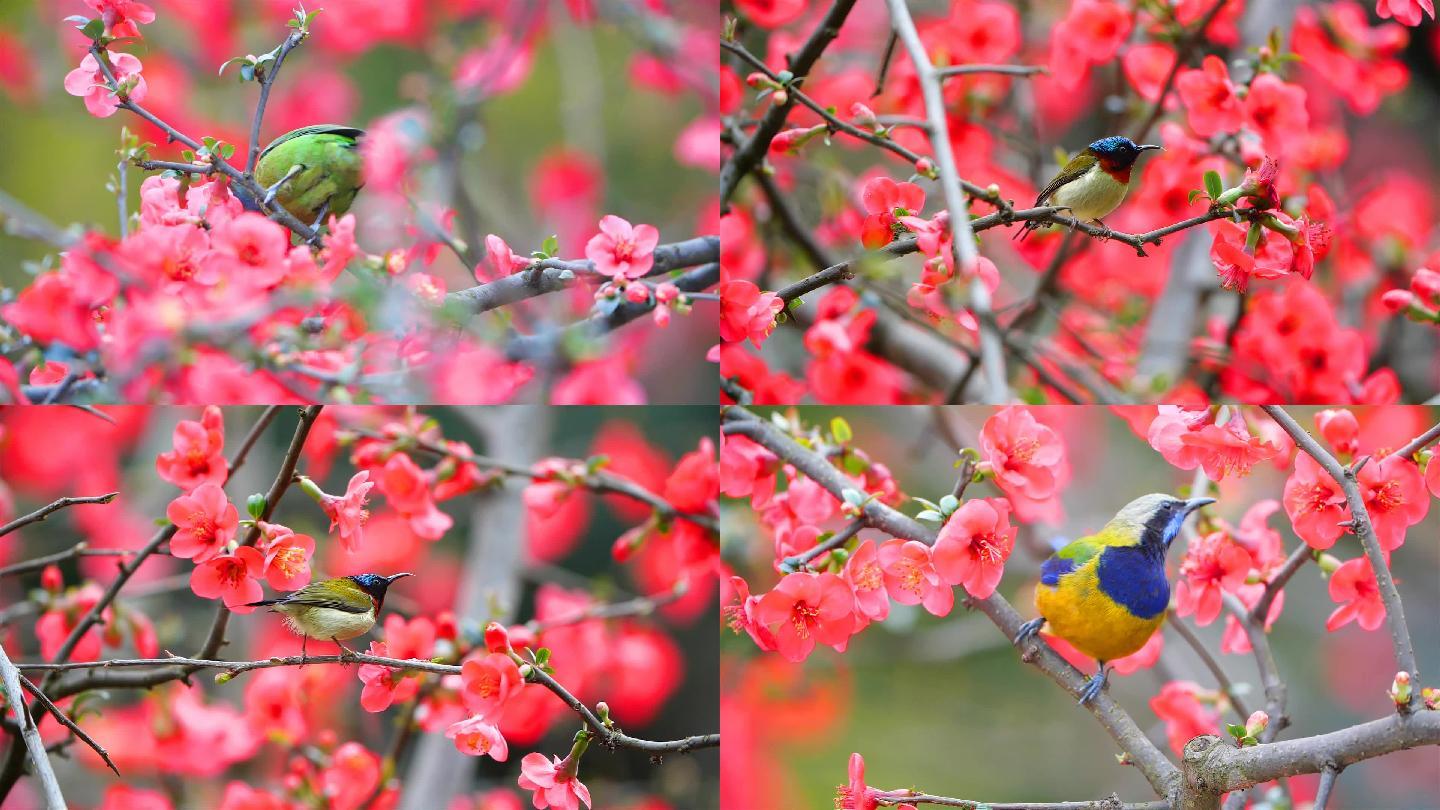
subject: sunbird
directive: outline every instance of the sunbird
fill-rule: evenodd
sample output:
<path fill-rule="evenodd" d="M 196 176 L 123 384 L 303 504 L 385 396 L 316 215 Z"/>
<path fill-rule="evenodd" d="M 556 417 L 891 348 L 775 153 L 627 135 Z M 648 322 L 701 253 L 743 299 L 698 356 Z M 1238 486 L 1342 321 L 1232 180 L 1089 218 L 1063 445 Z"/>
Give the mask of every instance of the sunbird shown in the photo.
<path fill-rule="evenodd" d="M 407 572 L 386 576 L 368 573 L 317 581 L 280 598 L 249 603 L 247 607 L 266 607 L 285 616 L 285 623 L 292 631 L 302 636 L 302 660 L 306 655 L 307 638 L 333 641 L 344 650 L 355 653 L 341 642 L 367 633 L 375 624 L 389 586 L 397 579 L 413 575 Z"/>
<path fill-rule="evenodd" d="M 1149 494 L 1137 498 L 1121 509 L 1098 533 L 1069 542 L 1041 565 L 1041 579 L 1033 599 L 1041 617 L 1023 624 L 1014 642 L 1021 646 L 1045 625 L 1081 652 L 1097 660 L 1100 668 L 1081 691 L 1080 705 L 1094 698 L 1106 686 L 1106 663 L 1138 651 L 1162 623 L 1171 598 L 1165 567 L 1166 552 L 1190 513 L 1215 501 L 1211 498 L 1181 499 L 1162 494 Z"/>
<path fill-rule="evenodd" d="M 342 215 L 348 211 L 363 184 L 361 167 L 362 161 L 357 145 L 365 130 L 333 124 L 324 124 L 299 128 L 280 136 L 262 151 L 255 168 L 256 181 L 266 188 L 265 202 L 267 206 L 275 201 L 301 221 L 318 228 L 327 215 Z"/>
<path fill-rule="evenodd" d="M 1123 136 L 1109 136 L 1095 141 L 1069 160 L 1060 171 L 1037 196 L 1035 206 L 1055 206 L 1067 208 L 1075 219 L 1084 222 L 1093 222 L 1104 228 L 1103 217 L 1111 213 L 1123 202 L 1130 184 L 1132 166 L 1144 151 L 1161 149 L 1161 145 L 1137 144 Z M 1031 231 L 1043 227 L 1044 222 L 1027 221 L 1016 237 L 1021 239 Z"/>

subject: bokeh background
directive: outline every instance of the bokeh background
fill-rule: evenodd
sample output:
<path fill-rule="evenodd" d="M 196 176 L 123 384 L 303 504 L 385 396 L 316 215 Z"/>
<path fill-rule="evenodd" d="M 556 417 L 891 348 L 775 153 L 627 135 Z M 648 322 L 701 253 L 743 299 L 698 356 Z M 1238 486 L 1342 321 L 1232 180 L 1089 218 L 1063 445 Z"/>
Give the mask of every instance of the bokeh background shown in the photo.
<path fill-rule="evenodd" d="M 662 2 L 647 16 L 639 0 L 570 4 L 545 0 L 309 0 L 306 9 L 324 8 L 314 19 L 312 38 L 287 57 L 269 102 L 261 144 L 294 128 L 315 123 L 344 123 L 371 129 L 402 112 L 426 117 L 432 124 L 416 164 L 414 201 L 436 221 L 444 207 L 455 211 L 454 234 L 483 253 L 485 234 L 500 234 L 518 254 L 529 255 L 549 235 L 558 234 L 564 258 L 579 258 L 604 213 L 657 226 L 663 243 L 717 232 L 713 201 L 720 144 L 707 134 L 717 94 L 713 58 L 702 58 L 697 41 L 714 50 L 717 3 Z M 160 147 L 151 155 L 177 159 L 160 130 L 123 111 L 103 120 L 87 114 L 81 99 L 65 94 L 61 81 L 79 63 L 88 42 L 63 17 L 96 13 L 80 0 L 6 0 L 0 11 L 0 190 L 62 227 L 75 222 L 117 235 L 116 200 L 106 186 L 115 175 L 122 126 Z M 220 65 L 233 56 L 266 53 L 283 42 L 296 0 L 152 0 L 157 22 L 142 27 L 143 40 L 118 47 L 139 57 L 150 92 L 143 104 L 190 136 L 211 135 L 246 150 L 258 85 L 238 82 L 235 66 L 217 76 Z M 677 318 L 665 332 L 637 323 L 614 337 L 619 355 L 650 393 L 649 402 L 715 401 L 714 370 L 693 360 L 717 339 L 714 304 L 700 303 L 693 318 Z M 414 243 L 401 224 L 406 209 L 362 192 L 355 207 L 360 248 L 376 254 Z M 54 249 L 16 238 L 0 227 L 0 285 L 23 286 L 28 263 L 42 261 Z M 574 321 L 589 305 L 579 294 L 527 305 L 530 327 Z M 475 285 L 475 277 L 448 251 L 441 251 L 432 270 L 454 290 Z M 131 168 L 128 182 L 129 210 L 136 211 L 144 172 Z M 689 55 L 678 69 L 668 55 L 678 50 Z M 572 15 L 570 6 L 594 11 L 589 17 Z"/>
<path fill-rule="evenodd" d="M 624 565 L 613 560 L 609 549 L 619 535 L 639 522 L 632 504 L 583 492 L 574 494 L 551 520 L 536 519 L 522 501 L 523 481 L 511 479 L 494 492 L 465 495 L 439 504 L 456 523 L 434 543 L 415 537 L 404 520 L 374 501 L 361 552 L 347 556 L 328 532 L 328 519 L 294 486 L 274 514 L 277 521 L 316 538 L 315 577 L 412 570 L 387 596 L 384 612 L 410 618 L 452 609 L 476 633 L 491 617 L 519 623 L 534 618 L 537 589 L 559 587 L 609 602 L 652 591 L 670 568 L 642 552 Z M 62 495 L 122 493 L 112 504 L 74 506 L 0 539 L 0 566 L 55 552 L 84 539 L 93 548 L 137 548 L 147 542 L 177 489 L 156 477 L 154 456 L 171 448 L 171 430 L 179 419 L 198 419 L 199 409 L 121 407 L 104 409 L 115 425 L 74 408 L 30 406 L 0 409 L 0 496 L 8 514 L 24 514 Z M 476 453 L 525 465 L 546 457 L 581 458 L 606 453 L 641 485 L 658 492 L 677 461 L 713 432 L 713 408 L 436 408 L 419 411 L 438 422 L 446 438 L 468 442 Z M 654 631 L 618 649 L 651 677 L 607 688 L 651 704 L 650 717 L 625 731 L 649 739 L 674 739 L 719 728 L 715 579 L 708 577 L 650 616 L 627 620 Z M 670 810 L 717 806 L 718 753 L 713 749 L 653 764 L 645 753 L 591 747 L 580 774 L 604 806 Z M 160 649 L 187 655 L 202 646 L 216 606 L 190 592 L 190 562 L 155 554 L 122 591 L 120 604 L 147 614 L 154 623 Z M 125 766 L 126 728 L 92 716 L 81 722 L 118 758 L 125 783 L 169 791 L 180 808 L 214 808 L 229 778 L 273 788 L 287 759 L 287 745 L 273 739 L 216 778 L 177 777 Z M 389 750 L 399 706 L 374 715 L 359 708 L 360 680 L 349 667 L 310 708 L 343 741 L 358 740 L 380 756 Z M 404 415 L 400 409 L 352 408 L 323 411 L 298 468 L 331 492 L 342 492 L 353 469 L 345 448 L 323 452 L 333 441 L 336 422 L 377 428 L 384 419 Z M 418 760 L 430 745 L 466 793 L 514 786 L 520 755 L 531 747 L 512 745 L 510 762 L 461 756 L 442 734 L 421 734 L 399 769 L 408 786 L 414 783 Z M 40 655 L 34 632 L 39 574 L 0 577 L 0 636 L 14 661 L 35 661 Z M 234 503 L 268 488 L 297 423 L 293 409 L 284 409 L 226 490 Z M 300 647 L 273 613 L 233 615 L 223 658 L 245 657 L 255 650 Z M 68 800 L 92 808 L 103 790 L 119 781 L 88 753 L 53 760 Z M 522 546 L 517 568 L 479 572 L 484 585 L 469 616 L 457 604 L 469 552 L 504 560 L 514 543 Z M 247 711 L 253 672 L 218 687 L 204 670 L 195 679 L 209 701 Z M 94 557 L 61 565 L 66 584 L 73 587 L 84 573 L 108 584 L 116 557 Z M 225 408 L 227 458 L 264 409 Z M 138 703 L 141 693 L 120 690 L 87 699 L 91 708 L 113 716 Z M 563 755 L 578 724 L 563 716 L 534 747 Z M 127 635 L 120 647 L 105 647 L 103 657 L 135 657 Z M 5 809 L 39 807 L 22 801 L 23 779 Z M 361 650 L 380 630 L 351 644 Z"/>
<path fill-rule="evenodd" d="M 727 746 L 737 743 L 755 795 L 775 803 L 755 807 L 829 807 L 853 751 L 865 756 L 867 784 L 884 789 L 912 787 L 936 794 L 992 802 L 1080 801 L 1117 794 L 1125 801 L 1149 801 L 1153 793 L 1137 770 L 1116 764 L 1117 747 L 1096 721 L 1044 675 L 1025 664 L 983 613 L 966 613 L 957 594 L 956 607 L 946 619 L 892 602 L 890 619 L 854 636 L 845 655 L 821 646 L 800 666 L 758 650 L 749 637 L 724 630 L 721 642 L 725 689 L 722 705 Z M 1285 605 L 1269 636 L 1281 675 L 1289 685 L 1290 739 L 1328 731 L 1394 711 L 1385 694 L 1396 671 L 1387 631 L 1366 632 L 1354 624 L 1327 634 L 1324 621 L 1335 607 L 1315 565 L 1305 565 L 1285 590 Z M 1106 408 L 1033 408 L 1062 432 L 1074 478 L 1062 494 L 1065 519 L 1057 526 L 1023 525 L 998 590 L 1027 618 L 1036 616 L 1031 600 L 1040 562 L 1055 542 L 1094 532 L 1130 499 L 1150 491 L 1177 491 L 1192 484 L 1193 473 L 1174 468 Z M 955 458 L 931 408 L 803 408 L 797 409 L 805 424 L 823 426 L 842 415 L 854 429 L 854 445 L 891 469 L 902 492 L 934 501 L 952 490 Z M 1440 512 L 1433 501 L 1429 516 L 1411 529 L 1392 563 L 1426 684 L 1434 684 L 1440 660 L 1440 630 L 1430 618 L 1440 614 Z M 1339 779 L 1333 808 L 1433 808 L 1440 779 L 1440 758 L 1424 747 L 1354 765 Z M 1163 655 L 1155 668 L 1110 678 L 1110 691 L 1161 749 L 1169 752 L 1163 726 L 1148 703 L 1168 679 L 1192 680 L 1209 690 L 1217 684 L 1185 642 L 1165 628 Z M 758 595 L 774 585 L 772 541 L 758 525 L 746 499 L 722 499 L 722 554 Z M 1279 498 L 1286 476 L 1264 461 L 1245 478 L 1226 477 L 1218 487 L 1217 514 L 1234 525 L 1257 500 Z M 1392 448 L 1440 420 L 1440 408 L 1357 408 L 1363 435 Z M 1196 631 L 1252 704 L 1264 702 L 1252 655 L 1220 655 L 1221 619 Z M 961 441 L 973 447 L 990 407 L 944 408 Z M 1282 509 L 1270 521 L 1291 551 L 1298 542 Z M 1330 551 L 1343 560 L 1359 555 L 1358 542 L 1348 537 Z M 1300 796 L 1313 799 L 1316 779 L 1292 779 Z M 1309 430 L 1317 408 L 1291 408 L 1291 413 Z M 1185 547 L 1181 539 L 1168 557 L 1172 583 Z M 993 486 L 977 484 L 967 495 L 994 495 Z M 860 537 L 885 538 L 868 529 Z"/>

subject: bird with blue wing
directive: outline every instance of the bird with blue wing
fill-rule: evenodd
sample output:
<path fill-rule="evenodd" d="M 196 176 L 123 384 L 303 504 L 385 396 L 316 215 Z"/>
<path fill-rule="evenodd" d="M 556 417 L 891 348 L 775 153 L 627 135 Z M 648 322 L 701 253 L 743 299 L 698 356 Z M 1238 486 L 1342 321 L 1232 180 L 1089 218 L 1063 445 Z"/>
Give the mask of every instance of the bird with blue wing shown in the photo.
<path fill-rule="evenodd" d="M 1216 501 L 1212 498 L 1182 499 L 1162 494 L 1146 494 L 1127 504 L 1099 532 L 1070 542 L 1042 563 L 1040 581 L 1033 598 L 1040 617 L 1024 624 L 1014 642 L 1023 646 L 1048 622 L 1051 632 L 1098 662 L 1099 668 L 1079 695 L 1082 705 L 1095 698 L 1106 685 L 1106 663 L 1138 652 L 1162 623 L 1171 597 L 1165 566 L 1166 553 L 1190 513 Z"/>
<path fill-rule="evenodd" d="M 1135 143 L 1125 136 L 1111 136 L 1094 141 L 1069 160 L 1056 176 L 1042 189 L 1036 199 L 1035 207 L 1054 206 L 1066 208 L 1077 221 L 1095 223 L 1109 233 L 1102 220 L 1122 204 L 1130 186 L 1132 170 L 1137 160 L 1145 151 L 1163 149 L 1160 145 Z M 1032 220 L 1026 222 L 1015 238 L 1022 239 L 1032 231 L 1045 226 L 1045 222 Z"/>
<path fill-rule="evenodd" d="M 407 572 L 386 576 L 368 573 L 315 581 L 280 598 L 248 603 L 246 607 L 265 607 L 284 616 L 287 627 L 302 637 L 302 661 L 306 656 L 305 644 L 309 638 L 336 643 L 341 649 L 353 655 L 354 651 L 344 645 L 343 641 L 363 635 L 375 625 L 389 587 L 397 579 L 413 575 Z"/>

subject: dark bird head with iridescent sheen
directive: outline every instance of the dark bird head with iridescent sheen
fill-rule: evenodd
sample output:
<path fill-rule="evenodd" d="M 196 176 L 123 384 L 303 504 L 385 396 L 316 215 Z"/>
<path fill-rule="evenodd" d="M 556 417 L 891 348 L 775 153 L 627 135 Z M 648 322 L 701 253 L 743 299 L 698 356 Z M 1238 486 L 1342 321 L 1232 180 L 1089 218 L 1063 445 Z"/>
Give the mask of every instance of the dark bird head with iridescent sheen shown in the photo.
<path fill-rule="evenodd" d="M 1160 145 L 1135 143 L 1126 136 L 1111 136 L 1094 141 L 1084 151 L 1095 156 L 1106 170 L 1111 172 L 1130 168 L 1144 151 L 1162 149 Z"/>
<path fill-rule="evenodd" d="M 369 573 L 354 575 L 346 577 L 375 600 L 377 612 L 383 603 L 388 587 L 396 580 L 400 578 L 414 575 L 408 572 L 387 576 Z"/>

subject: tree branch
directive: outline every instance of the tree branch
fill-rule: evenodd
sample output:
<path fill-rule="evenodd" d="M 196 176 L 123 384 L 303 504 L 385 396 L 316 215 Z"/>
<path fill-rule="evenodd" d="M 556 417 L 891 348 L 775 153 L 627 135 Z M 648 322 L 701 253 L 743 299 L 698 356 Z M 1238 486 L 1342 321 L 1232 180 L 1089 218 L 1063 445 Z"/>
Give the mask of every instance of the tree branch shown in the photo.
<path fill-rule="evenodd" d="M 261 150 L 260 142 L 262 123 L 271 89 L 285 59 L 289 52 L 302 43 L 308 37 L 308 31 L 302 26 L 293 30 L 280 47 L 272 65 L 264 69 L 260 79 L 260 92 L 252 123 L 250 137 L 250 146 L 244 170 L 245 175 L 252 176 Z"/>
<path fill-rule="evenodd" d="M 50 713 L 57 721 L 66 727 L 77 737 L 97 753 L 109 768 L 117 777 L 121 775 L 106 749 L 97 742 L 71 719 L 32 682 L 22 674 L 17 673 L 22 686 L 34 696 Z"/>
<path fill-rule="evenodd" d="M 45 520 L 52 513 L 71 506 L 82 504 L 108 504 L 119 495 L 118 491 L 99 496 L 63 497 L 33 512 L 15 519 L 0 527 L 0 536 L 6 535 L 27 525 Z"/>
<path fill-rule="evenodd" d="M 66 810 L 67 806 L 52 768 L 43 742 L 38 731 L 38 727 L 26 705 L 20 681 L 20 674 L 0 643 L 0 674 L 3 678 L 7 700 L 15 712 L 21 738 L 33 766 L 35 775 L 40 784 L 48 810 Z M 17 750 L 22 743 L 18 740 L 15 745 Z"/>

